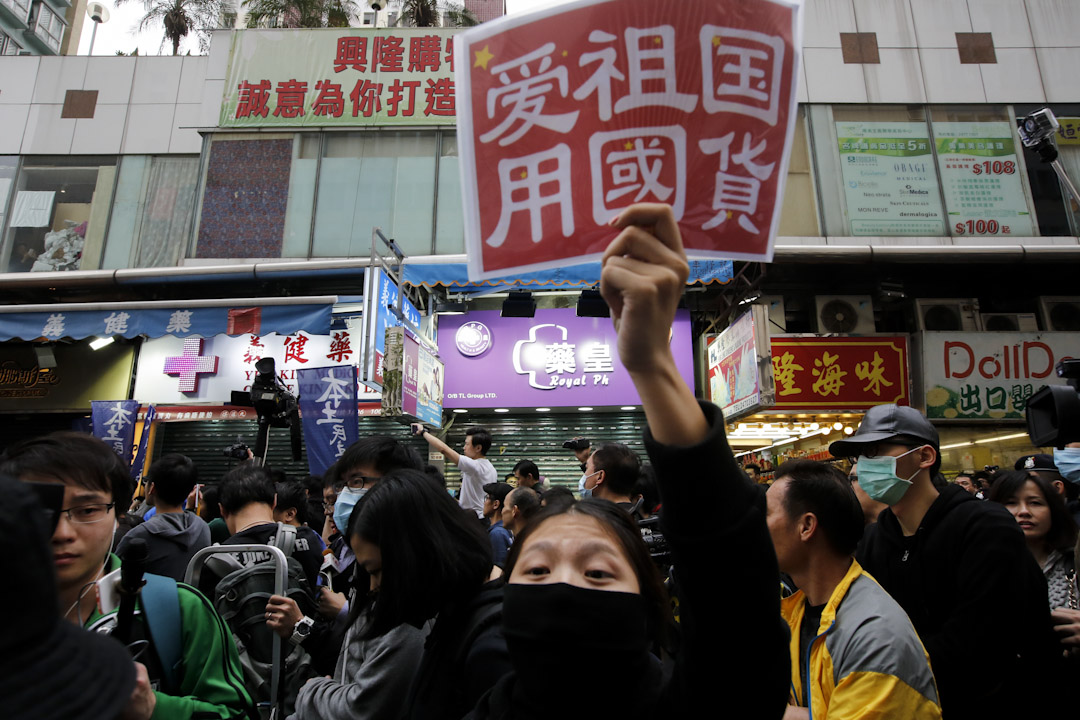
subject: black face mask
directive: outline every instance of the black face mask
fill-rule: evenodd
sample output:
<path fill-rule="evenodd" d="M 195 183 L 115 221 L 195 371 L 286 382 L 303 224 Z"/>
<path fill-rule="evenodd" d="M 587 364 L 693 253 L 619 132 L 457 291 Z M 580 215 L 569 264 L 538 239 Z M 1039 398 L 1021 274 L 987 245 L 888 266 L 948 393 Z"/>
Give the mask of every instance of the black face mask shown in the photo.
<path fill-rule="evenodd" d="M 630 687 L 636 678 L 643 677 L 650 667 L 650 639 L 648 614 L 645 599 L 639 594 L 588 589 L 566 584 L 511 584 L 505 586 L 503 613 L 504 632 L 509 653 L 520 682 L 530 691 L 534 690 L 542 696 L 550 693 L 550 681 L 553 676 L 574 677 L 581 684 L 591 688 Z M 605 697 L 606 693 L 589 693 L 599 698 Z"/>

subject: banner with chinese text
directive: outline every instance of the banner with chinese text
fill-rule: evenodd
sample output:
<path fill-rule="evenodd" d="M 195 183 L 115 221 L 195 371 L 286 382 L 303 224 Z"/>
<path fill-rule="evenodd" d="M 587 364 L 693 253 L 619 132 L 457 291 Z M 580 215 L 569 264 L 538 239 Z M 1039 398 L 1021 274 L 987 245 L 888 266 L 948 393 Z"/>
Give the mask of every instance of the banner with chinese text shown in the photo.
<path fill-rule="evenodd" d="M 359 431 L 358 424 L 356 366 L 348 365 L 334 367 L 304 368 L 297 371 L 300 409 L 310 473 L 321 477 L 338 459 L 350 445 L 358 440 Z"/>
<path fill-rule="evenodd" d="M 675 4 L 644 0 L 583 0 L 522 16 L 511 16 L 467 30 L 455 39 L 456 79 L 463 101 L 458 120 L 469 276 L 472 281 L 515 272 L 552 268 L 598 258 L 614 236 L 607 223 L 619 210 L 639 201 L 671 204 L 689 255 L 770 261 L 795 119 L 794 107 L 801 38 L 801 3 L 797 0 L 680 0 Z"/>
<path fill-rule="evenodd" d="M 232 33 L 229 68 L 226 77 L 220 120 L 220 127 L 295 127 L 403 125 L 453 125 L 455 121 L 455 97 L 453 71 L 452 36 L 457 30 L 434 28 L 390 28 L 306 29 L 250 29 Z"/>
<path fill-rule="evenodd" d="M 1007 122 L 934 122 L 934 128 L 941 179 L 953 235 L 1005 235 L 1030 236 L 1034 234 L 1033 218 L 1027 203 L 1022 180 L 1023 169 L 1020 164 L 1014 139 L 1016 129 Z"/>
<path fill-rule="evenodd" d="M 139 402 L 132 400 L 122 401 L 92 401 L 92 434 L 101 439 L 130 467 L 134 443 L 135 425 Z"/>
<path fill-rule="evenodd" d="M 775 337 L 771 339 L 773 372 L 776 392 L 775 409 L 836 410 L 862 411 L 879 404 L 909 405 L 908 344 L 905 336 L 873 337 Z"/>
<path fill-rule="evenodd" d="M 980 419 L 1023 418 L 1026 401 L 1044 385 L 1065 385 L 1067 381 L 1058 377 L 1054 369 L 1058 361 L 1080 355 L 1077 333 L 1068 332 L 927 332 L 922 334 L 923 383 L 927 417 L 947 419 Z"/>
<path fill-rule="evenodd" d="M 945 226 L 928 128 L 925 122 L 835 122 L 847 215 L 852 236 L 944 235 Z"/>
<path fill-rule="evenodd" d="M 134 459 L 131 465 L 131 478 L 137 482 L 141 479 L 144 472 L 145 461 L 154 420 L 156 416 L 156 408 L 151 404 L 144 413 L 138 413 L 140 419 L 142 424 L 142 431 Z"/>

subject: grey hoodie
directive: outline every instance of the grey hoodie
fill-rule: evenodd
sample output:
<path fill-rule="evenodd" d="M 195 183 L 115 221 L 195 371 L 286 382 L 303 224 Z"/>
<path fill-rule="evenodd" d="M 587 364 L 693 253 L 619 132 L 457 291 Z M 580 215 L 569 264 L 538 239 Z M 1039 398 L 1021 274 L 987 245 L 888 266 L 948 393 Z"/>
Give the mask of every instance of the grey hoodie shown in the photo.
<path fill-rule="evenodd" d="M 146 572 L 170 577 L 182 582 L 188 562 L 197 551 L 210 545 L 210 531 L 207 523 L 191 512 L 156 514 L 147 521 L 133 528 L 126 534 L 117 547 L 117 554 L 123 557 L 131 541 L 137 538 L 145 540 L 148 552 Z"/>

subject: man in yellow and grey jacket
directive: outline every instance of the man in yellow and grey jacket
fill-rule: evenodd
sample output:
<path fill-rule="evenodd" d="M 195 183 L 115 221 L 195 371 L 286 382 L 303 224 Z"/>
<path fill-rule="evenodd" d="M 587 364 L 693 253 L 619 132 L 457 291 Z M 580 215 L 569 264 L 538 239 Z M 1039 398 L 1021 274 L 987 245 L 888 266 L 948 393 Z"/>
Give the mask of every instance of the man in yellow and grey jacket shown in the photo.
<path fill-rule="evenodd" d="M 791 630 L 790 651 L 792 674 L 791 693 L 785 719 L 906 718 L 941 719 L 940 701 L 927 653 L 905 612 L 852 557 L 863 528 L 861 508 L 845 474 L 825 463 L 798 460 L 783 464 L 775 473 L 776 480 L 767 495 L 768 524 L 782 572 L 788 573 L 799 590 L 782 601 L 781 611 Z"/>

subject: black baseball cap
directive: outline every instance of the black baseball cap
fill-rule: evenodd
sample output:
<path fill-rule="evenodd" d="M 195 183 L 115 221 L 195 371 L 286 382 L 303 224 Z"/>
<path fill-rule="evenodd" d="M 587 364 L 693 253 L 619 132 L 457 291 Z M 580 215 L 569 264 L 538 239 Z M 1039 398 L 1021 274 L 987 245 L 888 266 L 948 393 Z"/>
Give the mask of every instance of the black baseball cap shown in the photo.
<path fill-rule="evenodd" d="M 1059 474 L 1060 472 L 1051 455 L 1041 454 L 1037 454 L 1027 455 L 1020 458 L 1015 462 L 1014 468 L 1016 471 L 1033 470 L 1040 471 L 1038 470 L 1051 471 Z"/>
<path fill-rule="evenodd" d="M 563 443 L 563 448 L 576 451 L 587 449 L 592 445 L 588 439 L 581 437 L 577 437 Z"/>
<path fill-rule="evenodd" d="M 507 495 L 513 490 L 512 486 L 505 482 L 496 482 L 483 485 L 483 489 L 484 493 L 503 504 Z"/>
<path fill-rule="evenodd" d="M 853 457 L 859 455 L 862 448 L 867 445 L 885 442 L 902 436 L 906 441 L 913 439 L 932 446 L 937 450 L 940 442 L 937 431 L 920 412 L 911 407 L 889 404 L 875 406 L 868 410 L 855 433 L 849 437 L 829 444 L 829 452 L 836 457 Z"/>

